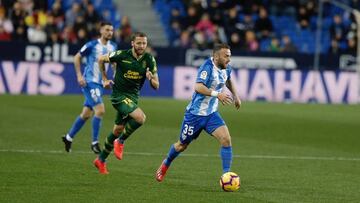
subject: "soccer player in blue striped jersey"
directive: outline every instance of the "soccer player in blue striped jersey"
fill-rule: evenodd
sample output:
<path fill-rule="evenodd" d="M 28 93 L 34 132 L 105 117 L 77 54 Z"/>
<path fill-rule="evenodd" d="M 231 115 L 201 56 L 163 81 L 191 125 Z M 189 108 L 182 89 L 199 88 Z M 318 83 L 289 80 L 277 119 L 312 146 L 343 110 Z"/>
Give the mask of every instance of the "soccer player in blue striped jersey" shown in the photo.
<path fill-rule="evenodd" d="M 231 79 L 231 68 L 229 65 L 231 54 L 230 47 L 226 44 L 215 44 L 213 51 L 213 56 L 205 61 L 199 68 L 195 86 L 195 91 L 189 104 L 186 109 L 180 133 L 179 140 L 171 146 L 167 157 L 162 163 L 156 172 L 156 178 L 160 183 L 164 178 L 167 170 L 172 162 L 180 153 L 184 151 L 191 142 L 198 137 L 202 130 L 204 130 L 209 134 L 216 138 L 221 143 L 220 156 L 222 160 L 222 167 L 223 173 L 231 171 L 230 170 L 232 159 L 232 150 L 230 133 L 224 121 L 221 117 L 218 111 L 219 100 L 224 105 L 230 104 L 234 102 L 236 109 L 240 108 L 241 103 L 234 85 Z M 225 84 L 232 94 L 232 96 L 224 92 L 223 91 Z"/>
<path fill-rule="evenodd" d="M 82 111 L 78 117 L 76 118 L 68 132 L 62 139 L 65 145 L 65 150 L 70 153 L 72 143 L 75 136 L 89 118 L 93 115 L 92 122 L 92 137 L 91 150 L 97 154 L 101 151 L 98 141 L 99 133 L 101 122 L 105 109 L 102 98 L 103 92 L 102 75 L 99 67 L 98 60 L 99 56 L 115 51 L 117 49 L 117 45 L 113 42 L 111 40 L 113 36 L 113 26 L 107 22 L 102 22 L 100 28 L 100 38 L 90 41 L 84 45 L 82 47 L 78 53 L 74 57 L 74 64 L 76 72 L 77 81 L 80 86 L 85 98 Z M 83 74 L 81 72 L 81 58 L 86 57 L 86 65 Z"/>

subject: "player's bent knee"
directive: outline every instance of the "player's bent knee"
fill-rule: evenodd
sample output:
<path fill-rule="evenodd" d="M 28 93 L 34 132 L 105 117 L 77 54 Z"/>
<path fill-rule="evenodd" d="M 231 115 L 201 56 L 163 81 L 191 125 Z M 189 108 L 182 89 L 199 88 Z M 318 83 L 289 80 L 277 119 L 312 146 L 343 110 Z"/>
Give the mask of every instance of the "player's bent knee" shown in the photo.
<path fill-rule="evenodd" d="M 97 117 L 101 117 L 105 114 L 105 110 L 101 110 L 96 112 L 95 113 L 96 118 Z"/>
<path fill-rule="evenodd" d="M 139 116 L 133 119 L 138 123 L 141 124 L 141 125 L 145 123 L 146 119 L 146 115 L 144 114 L 140 116 Z"/>
<path fill-rule="evenodd" d="M 229 136 L 223 136 L 220 140 L 221 145 L 227 147 L 227 146 L 231 146 L 231 137 Z"/>

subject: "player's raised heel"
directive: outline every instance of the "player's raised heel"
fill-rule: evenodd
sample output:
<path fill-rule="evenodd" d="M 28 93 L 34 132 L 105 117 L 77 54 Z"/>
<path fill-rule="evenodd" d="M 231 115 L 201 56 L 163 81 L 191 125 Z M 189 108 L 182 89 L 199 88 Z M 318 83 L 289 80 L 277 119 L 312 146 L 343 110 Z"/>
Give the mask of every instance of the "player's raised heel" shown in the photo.
<path fill-rule="evenodd" d="M 168 165 L 167 167 L 164 163 L 165 160 L 164 160 L 156 172 L 155 177 L 158 182 L 164 181 L 163 180 L 164 178 L 168 169 Z"/>
<path fill-rule="evenodd" d="M 119 141 L 119 139 L 115 139 L 113 143 L 114 149 L 114 154 L 117 159 L 122 160 L 123 156 L 123 154 L 124 144 Z"/>
<path fill-rule="evenodd" d="M 93 163 L 98 170 L 100 174 L 109 174 L 108 169 L 107 171 L 106 163 L 101 161 L 99 158 L 96 158 L 93 162 Z"/>
<path fill-rule="evenodd" d="M 72 142 L 67 140 L 66 137 L 66 136 L 65 134 L 62 138 L 62 140 L 65 146 L 65 151 L 67 152 L 71 152 L 71 146 Z"/>

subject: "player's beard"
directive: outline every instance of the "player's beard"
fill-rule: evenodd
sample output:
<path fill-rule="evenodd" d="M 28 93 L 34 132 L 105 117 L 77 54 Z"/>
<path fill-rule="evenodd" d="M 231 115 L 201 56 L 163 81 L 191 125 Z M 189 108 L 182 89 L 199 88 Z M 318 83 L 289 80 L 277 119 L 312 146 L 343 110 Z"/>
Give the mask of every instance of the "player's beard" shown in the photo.
<path fill-rule="evenodd" d="M 220 61 L 220 63 L 218 65 L 219 68 L 222 69 L 226 69 L 226 68 L 228 64 L 229 63 L 227 63 L 224 61 Z"/>
<path fill-rule="evenodd" d="M 104 39 L 107 40 L 107 41 L 112 39 L 112 35 L 110 33 L 109 35 L 105 35 Z"/>
<path fill-rule="evenodd" d="M 138 49 L 134 48 L 136 54 L 139 56 L 143 55 L 145 51 L 145 49 Z"/>

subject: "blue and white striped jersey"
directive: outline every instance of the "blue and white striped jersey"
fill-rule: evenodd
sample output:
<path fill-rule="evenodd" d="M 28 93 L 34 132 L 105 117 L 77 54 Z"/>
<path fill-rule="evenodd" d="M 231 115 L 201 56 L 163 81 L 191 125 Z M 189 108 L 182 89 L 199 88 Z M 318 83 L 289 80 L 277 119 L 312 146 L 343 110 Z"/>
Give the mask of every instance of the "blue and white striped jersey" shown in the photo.
<path fill-rule="evenodd" d="M 197 77 L 196 82 L 199 83 L 203 83 L 207 87 L 212 90 L 214 90 L 218 92 L 222 92 L 224 86 L 227 80 L 230 79 L 231 67 L 228 65 L 226 69 L 221 69 L 215 66 L 214 61 L 213 63 L 213 58 L 209 58 L 199 68 Z M 191 102 L 188 105 L 186 109 L 189 112 L 195 115 L 206 116 L 215 112 L 218 110 L 218 99 L 215 97 L 207 96 L 194 92 Z"/>
<path fill-rule="evenodd" d="M 117 48 L 117 44 L 111 41 L 108 41 L 106 45 L 103 45 L 99 39 L 96 40 L 94 40 L 90 41 L 83 46 L 80 50 L 80 55 L 86 57 L 86 65 L 83 74 L 84 78 L 87 83 L 91 82 L 95 83 L 102 84 L 102 80 L 101 73 L 97 60 L 98 60 L 99 56 L 103 55 L 107 53 L 115 51 Z"/>

